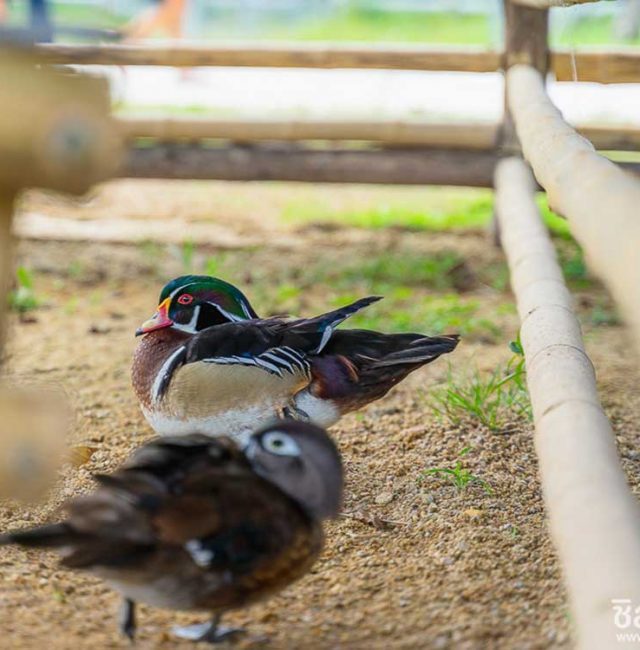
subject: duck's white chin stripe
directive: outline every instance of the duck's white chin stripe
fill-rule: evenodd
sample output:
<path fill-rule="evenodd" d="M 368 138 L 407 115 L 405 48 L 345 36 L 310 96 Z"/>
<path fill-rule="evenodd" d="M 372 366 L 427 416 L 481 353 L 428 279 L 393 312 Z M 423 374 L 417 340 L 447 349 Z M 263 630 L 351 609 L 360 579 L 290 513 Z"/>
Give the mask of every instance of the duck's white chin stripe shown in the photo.
<path fill-rule="evenodd" d="M 193 314 L 190 321 L 186 324 L 182 324 L 174 322 L 172 326 L 175 329 L 188 333 L 193 334 L 197 333 L 197 324 L 201 309 L 201 305 L 197 305 L 193 310 Z"/>
<path fill-rule="evenodd" d="M 153 405 L 157 404 L 160 398 L 160 391 L 164 382 L 170 378 L 167 375 L 176 357 L 184 351 L 184 346 L 181 346 L 171 354 L 165 361 L 155 378 L 151 390 L 151 401 Z"/>

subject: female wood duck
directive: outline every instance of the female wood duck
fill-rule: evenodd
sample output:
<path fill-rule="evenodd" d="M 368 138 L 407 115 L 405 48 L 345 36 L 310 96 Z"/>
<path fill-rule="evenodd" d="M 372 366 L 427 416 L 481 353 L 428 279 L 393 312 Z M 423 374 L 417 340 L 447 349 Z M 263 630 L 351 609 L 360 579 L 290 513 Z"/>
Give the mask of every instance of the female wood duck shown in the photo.
<path fill-rule="evenodd" d="M 455 349 L 458 335 L 431 337 L 413 333 L 387 334 L 364 330 L 335 330 L 339 323 L 381 298 L 369 296 L 337 310 L 309 319 L 259 318 L 243 293 L 235 287 L 217 278 L 190 275 L 173 279 L 162 290 L 156 314 L 141 326 L 136 335 L 144 335 L 134 355 L 132 381 L 144 414 L 157 433 L 169 435 L 184 434 L 196 430 L 212 435 L 226 434 L 245 435 L 254 424 L 282 415 L 308 420 L 325 427 L 332 425 L 343 415 L 385 395 L 392 387 L 416 369 Z"/>
<path fill-rule="evenodd" d="M 134 639 L 136 601 L 163 608 L 209 612 L 213 619 L 207 624 L 175 629 L 177 635 L 188 639 L 216 642 L 236 631 L 219 627 L 220 615 L 230 609 L 243 607 L 278 591 L 305 574 L 316 560 L 323 545 L 322 520 L 337 516 L 341 506 L 343 475 L 339 452 L 325 431 L 307 422 L 276 421 L 252 434 L 242 449 L 228 437 L 212 438 L 203 434 L 158 438 L 140 448 L 121 469 L 112 474 L 95 476 L 99 486 L 95 492 L 72 500 L 65 506 L 69 516 L 62 522 L 0 535 L 0 543 L 56 549 L 62 554 L 61 564 L 67 568 L 86 570 L 106 580 L 125 597 L 121 627 L 123 633 Z"/>

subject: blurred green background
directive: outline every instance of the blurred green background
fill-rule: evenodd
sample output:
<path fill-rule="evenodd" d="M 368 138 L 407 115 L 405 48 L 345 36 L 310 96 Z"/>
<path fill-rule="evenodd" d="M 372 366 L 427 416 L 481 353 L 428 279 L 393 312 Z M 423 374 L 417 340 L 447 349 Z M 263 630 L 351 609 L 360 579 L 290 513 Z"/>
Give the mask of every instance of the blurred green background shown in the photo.
<path fill-rule="evenodd" d="M 501 42 L 501 2 L 495 0 L 188 0 L 189 4 L 184 27 L 185 37 L 192 39 L 207 39 L 246 38 L 342 41 L 448 43 L 453 44 L 495 45 Z M 636 22 L 640 21 L 640 10 L 633 7 L 639 0 L 619 0 L 614 3 L 599 3 L 551 12 L 551 41 L 557 45 L 600 45 L 616 43 L 640 44 Z M 77 25 L 102 28 L 122 28 L 135 16 L 158 3 L 147 0 L 54 0 L 50 4 L 55 23 L 67 26 Z M 10 4 L 10 23 L 25 24 L 29 3 L 15 1 Z"/>

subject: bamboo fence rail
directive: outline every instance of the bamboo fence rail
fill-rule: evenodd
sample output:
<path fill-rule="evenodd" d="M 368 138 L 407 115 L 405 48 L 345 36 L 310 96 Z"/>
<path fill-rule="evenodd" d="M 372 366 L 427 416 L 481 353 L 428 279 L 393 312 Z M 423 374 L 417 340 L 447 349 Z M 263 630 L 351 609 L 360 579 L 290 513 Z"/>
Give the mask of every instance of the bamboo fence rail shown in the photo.
<path fill-rule="evenodd" d="M 618 459 L 613 433 L 598 398 L 593 367 L 585 351 L 577 319 L 572 310 L 572 300 L 555 257 L 555 252 L 534 200 L 535 182 L 529 168 L 520 158 L 508 158 L 499 163 L 496 172 L 496 209 L 521 323 L 521 339 L 526 357 L 527 381 L 534 414 L 536 448 L 552 536 L 561 561 L 575 618 L 579 647 L 588 650 L 606 650 L 618 647 L 612 599 L 629 599 L 635 605 L 640 604 L 640 506 L 631 493 Z"/>
<path fill-rule="evenodd" d="M 37 46 L 37 52 L 44 62 L 60 64 L 134 65 L 184 67 L 210 66 L 345 69 L 392 69 L 475 72 L 495 71 L 500 66 L 500 54 L 487 48 L 470 46 L 426 46 L 378 45 L 374 47 L 354 44 L 340 45 L 325 43 L 276 43 L 234 42 L 212 45 L 181 44 L 149 45 L 71 45 L 49 44 Z"/>
<path fill-rule="evenodd" d="M 134 140 L 140 138 L 151 138 L 164 141 L 219 139 L 245 143 L 268 140 L 287 141 L 319 140 L 334 141 L 363 141 L 403 147 L 428 147 L 450 149 L 483 150 L 494 150 L 498 142 L 500 125 L 496 123 L 444 123 L 382 120 L 378 121 L 334 120 L 280 120 L 253 118 L 236 119 L 220 118 L 201 118 L 191 119 L 159 116 L 154 118 L 138 117 L 121 117 L 116 120 L 116 126 L 125 140 Z M 577 131 L 592 142 L 596 148 L 602 150 L 635 151 L 640 149 L 640 126 L 629 124 L 614 125 L 608 124 L 585 124 L 576 126 Z"/>
<path fill-rule="evenodd" d="M 572 232 L 583 247 L 589 262 L 609 287 L 632 328 L 640 347 L 640 265 L 638 261 L 638 248 L 640 241 L 640 220 L 637 215 L 640 204 L 640 181 L 622 170 L 614 163 L 596 153 L 592 144 L 576 133 L 565 121 L 547 96 L 541 76 L 529 66 L 517 65 L 507 71 L 507 86 L 509 90 L 509 104 L 525 157 L 531 165 L 540 185 L 545 188 L 551 206 L 569 220 Z"/>
<path fill-rule="evenodd" d="M 479 47 L 377 46 L 320 44 L 278 43 L 259 44 L 241 42 L 212 46 L 180 44 L 152 45 L 78 45 L 49 44 L 36 46 L 37 55 L 44 62 L 53 64 L 158 66 L 181 67 L 216 66 L 335 69 L 395 69 L 429 71 L 492 72 L 501 70 L 504 56 L 502 52 Z M 585 81 L 607 83 L 640 82 L 640 52 L 631 46 L 602 49 L 587 48 L 576 50 L 560 48 L 551 53 L 551 69 L 559 81 Z"/>

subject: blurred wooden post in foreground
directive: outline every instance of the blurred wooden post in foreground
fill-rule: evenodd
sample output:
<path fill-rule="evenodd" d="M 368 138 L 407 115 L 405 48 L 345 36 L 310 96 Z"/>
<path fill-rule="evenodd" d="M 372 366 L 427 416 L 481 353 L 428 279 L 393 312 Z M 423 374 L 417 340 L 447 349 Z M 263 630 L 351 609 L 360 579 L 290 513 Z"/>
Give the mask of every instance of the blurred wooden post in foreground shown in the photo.
<path fill-rule="evenodd" d="M 4 301 L 0 310 L 0 363 L 2 363 L 4 342 L 6 337 L 6 325 L 7 297 L 10 289 L 12 266 L 12 237 L 11 232 L 13 204 L 15 195 L 14 190 L 2 188 L 0 191 L 0 300 Z"/>
<path fill-rule="evenodd" d="M 0 241 L 0 359 L 2 361 L 6 330 L 7 297 L 12 277 L 12 222 L 14 197 L 24 188 L 36 186 L 65 192 L 84 193 L 95 183 L 111 176 L 118 163 L 118 138 L 109 117 L 110 104 L 107 82 L 73 73 L 37 67 L 28 54 L 3 48 L 0 52 Z M 0 385 L 0 496 L 34 496 L 53 475 L 60 459 L 68 413 L 59 394 L 36 387 L 9 385 L 6 379 Z"/>

